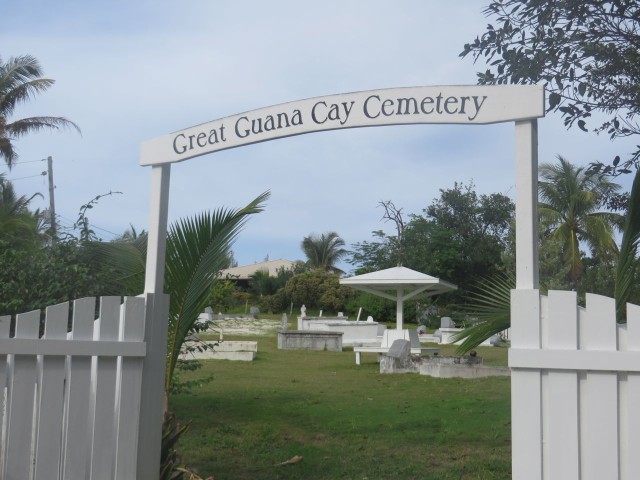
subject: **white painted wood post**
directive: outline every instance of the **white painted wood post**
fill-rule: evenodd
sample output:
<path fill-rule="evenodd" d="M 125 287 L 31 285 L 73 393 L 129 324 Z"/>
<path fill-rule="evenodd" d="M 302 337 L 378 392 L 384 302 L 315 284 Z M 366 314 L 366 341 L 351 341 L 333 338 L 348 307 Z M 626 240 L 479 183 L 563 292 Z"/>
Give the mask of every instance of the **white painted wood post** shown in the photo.
<path fill-rule="evenodd" d="M 397 330 L 402 330 L 403 326 L 403 293 L 404 293 L 402 289 L 398 289 L 397 291 L 396 312 Z"/>
<path fill-rule="evenodd" d="M 538 192 L 538 160 L 537 119 L 530 119 L 515 122 L 516 198 L 516 288 L 521 289 L 535 289 L 539 287 L 538 266 L 538 234 L 537 230 L 538 220 L 537 214 Z"/>
<path fill-rule="evenodd" d="M 511 292 L 511 348 L 526 348 L 537 349 L 541 347 L 539 282 L 538 269 L 538 235 L 537 231 L 538 173 L 537 119 L 515 121 L 516 222 L 516 289 Z M 512 410 L 512 478 L 520 480 L 528 479 L 535 480 L 542 480 L 542 427 L 541 423 L 542 405 L 541 375 L 539 371 L 520 370 L 512 373 L 511 384 Z"/>
<path fill-rule="evenodd" d="M 512 434 L 512 479 L 517 480 L 542 480 L 542 431 L 541 418 L 542 410 L 541 375 L 540 370 L 530 369 L 513 369 L 511 379 L 511 412 Z M 525 290 L 516 289 L 511 291 L 511 310 L 512 314 L 511 329 L 510 365 L 512 349 L 540 349 L 541 343 L 540 314 L 541 308 L 539 291 L 531 289 Z"/>
<path fill-rule="evenodd" d="M 152 167 L 152 177 L 150 211 L 145 278 L 145 293 L 163 293 L 168 216 L 170 176 L 170 163 L 169 165 L 157 166 Z"/>
<path fill-rule="evenodd" d="M 144 338 L 147 352 L 144 360 L 143 371 L 140 420 L 138 439 L 138 453 L 137 478 L 153 480 L 159 478 L 161 451 L 166 350 L 169 304 L 169 296 L 163 294 L 170 178 L 170 164 L 152 167 L 152 180 L 150 214 L 145 279 L 146 312 Z"/>

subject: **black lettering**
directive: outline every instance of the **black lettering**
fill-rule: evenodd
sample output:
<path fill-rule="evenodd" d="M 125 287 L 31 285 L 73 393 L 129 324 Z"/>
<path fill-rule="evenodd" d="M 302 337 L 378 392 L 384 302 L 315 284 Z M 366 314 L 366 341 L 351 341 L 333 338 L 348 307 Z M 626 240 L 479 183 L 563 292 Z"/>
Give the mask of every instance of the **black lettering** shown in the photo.
<path fill-rule="evenodd" d="M 254 134 L 259 134 L 263 132 L 262 125 L 262 119 L 258 118 L 259 119 L 253 119 L 251 122 L 251 132 Z"/>
<path fill-rule="evenodd" d="M 440 92 L 439 94 L 436 98 L 436 112 L 439 114 L 443 113 L 441 109 L 441 105 L 442 95 Z"/>
<path fill-rule="evenodd" d="M 301 125 L 303 124 L 302 117 L 300 110 L 296 109 L 293 114 L 293 115 L 291 119 L 291 123 L 294 125 Z"/>
<path fill-rule="evenodd" d="M 326 102 L 322 101 L 317 103 L 313 106 L 311 114 L 312 114 L 312 120 L 317 124 L 321 124 L 325 122 L 326 120 L 326 116 L 324 120 L 320 121 L 316 115 L 316 107 L 319 105 L 324 105 L 326 108 Z"/>
<path fill-rule="evenodd" d="M 275 123 L 273 116 L 269 115 L 268 115 L 265 121 L 264 126 L 264 130 L 268 132 L 275 129 L 276 128 Z"/>
<path fill-rule="evenodd" d="M 290 125 L 289 120 L 287 114 L 283 112 L 284 113 L 281 113 L 277 114 L 277 128 L 289 127 Z M 285 125 L 283 125 L 282 119 L 284 118 Z"/>
<path fill-rule="evenodd" d="M 215 129 L 211 129 L 209 133 L 208 142 L 208 143 L 212 145 L 218 143 L 218 139 L 217 132 Z"/>
<path fill-rule="evenodd" d="M 178 146 L 177 142 L 180 137 L 183 139 L 185 138 L 185 134 L 179 134 L 174 137 L 173 144 L 173 149 L 175 153 L 180 154 L 185 153 L 186 149 L 186 145 L 182 145 Z"/>
<path fill-rule="evenodd" d="M 204 132 L 200 132 L 197 136 L 196 141 L 198 146 L 201 147 L 201 148 L 206 146 L 208 144 L 207 143 L 205 139 L 207 138 L 207 134 Z M 202 144 L 201 141 L 201 140 L 205 140 Z"/>
<path fill-rule="evenodd" d="M 247 122 L 249 121 L 247 117 L 241 117 L 236 121 L 235 128 L 235 132 L 237 137 L 241 138 L 245 138 L 250 134 L 250 130 L 248 128 L 244 127 L 241 131 L 239 127 L 242 120 L 243 121 Z"/>
<path fill-rule="evenodd" d="M 466 96 L 464 96 L 460 98 L 461 102 L 461 104 L 460 108 L 458 112 L 460 114 L 465 114 L 465 104 L 467 100 L 470 100 L 470 97 Z"/>
<path fill-rule="evenodd" d="M 333 120 L 338 120 L 339 118 L 339 112 L 338 105 L 336 104 L 332 104 L 329 110 L 328 117 L 328 119 Z"/>
<path fill-rule="evenodd" d="M 433 105 L 434 101 L 435 100 L 431 97 L 424 97 L 421 103 L 421 111 L 425 114 L 429 114 L 433 113 L 434 109 L 433 107 L 429 110 L 425 109 L 425 104 L 432 105 Z"/>
<path fill-rule="evenodd" d="M 453 114 L 457 113 L 457 108 L 452 111 L 449 110 L 449 105 L 455 105 L 459 102 L 457 97 L 449 97 L 445 100 L 444 105 L 444 109 L 447 114 Z"/>
<path fill-rule="evenodd" d="M 374 119 L 378 117 L 379 113 L 378 114 L 374 116 L 369 114 L 368 106 L 369 100 L 374 99 L 380 100 L 380 97 L 376 95 L 372 95 L 365 100 L 363 107 L 363 112 L 367 118 Z"/>
<path fill-rule="evenodd" d="M 487 96 L 483 96 L 481 102 L 477 102 L 479 97 L 475 96 L 473 98 L 474 104 L 476 108 L 476 113 L 472 116 L 474 117 L 468 116 L 468 120 L 472 121 L 476 118 L 484 102 L 487 98 Z"/>
<path fill-rule="evenodd" d="M 415 98 L 398 98 L 397 114 L 402 115 L 406 115 L 410 113 L 410 107 L 413 107 L 413 114 L 418 114 L 418 106 L 417 102 Z M 404 108 L 404 113 L 403 111 Z"/>
<path fill-rule="evenodd" d="M 392 116 L 394 112 L 392 108 L 390 112 L 387 112 L 386 106 L 394 107 L 394 101 L 391 99 L 387 99 L 382 103 L 382 107 L 381 110 L 384 116 Z"/>

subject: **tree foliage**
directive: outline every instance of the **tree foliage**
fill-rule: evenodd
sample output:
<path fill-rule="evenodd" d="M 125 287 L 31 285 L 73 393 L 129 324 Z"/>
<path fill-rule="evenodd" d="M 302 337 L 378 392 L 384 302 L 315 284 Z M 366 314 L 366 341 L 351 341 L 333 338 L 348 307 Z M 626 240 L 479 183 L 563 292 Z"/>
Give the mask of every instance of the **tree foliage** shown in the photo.
<path fill-rule="evenodd" d="M 293 302 L 296 305 L 304 305 L 309 309 L 321 309 L 333 311 L 338 311 L 343 310 L 349 298 L 355 295 L 354 290 L 340 285 L 338 275 L 322 270 L 312 270 L 297 275 L 287 281 L 283 292 L 287 301 Z"/>
<path fill-rule="evenodd" d="M 403 226 L 402 235 L 402 264 L 406 267 L 438 277 L 458 285 L 460 291 L 449 293 L 447 297 L 462 299 L 464 289 L 488 274 L 501 270 L 503 252 L 506 247 L 509 226 L 514 214 L 514 203 L 503 194 L 477 195 L 474 185 L 455 182 L 452 188 L 440 190 L 440 196 L 424 209 L 422 215 L 412 214 Z M 349 262 L 357 267 L 357 274 L 395 266 L 400 242 L 395 235 L 387 235 L 380 231 L 375 231 L 374 240 L 355 243 Z"/>
<path fill-rule="evenodd" d="M 76 124 L 62 117 L 41 116 L 10 120 L 17 106 L 30 100 L 36 95 L 45 91 L 54 84 L 54 80 L 41 77 L 42 71 L 40 64 L 34 57 L 27 55 L 11 57 L 4 63 L 0 57 L 0 156 L 10 169 L 19 157 L 13 142 L 25 135 L 45 129 L 57 130 L 70 127 L 80 131 Z"/>
<path fill-rule="evenodd" d="M 576 126 L 585 131 L 605 132 L 613 138 L 640 134 L 636 117 L 640 111 L 640 4 L 635 0 L 538 1 L 518 0 L 493 0 L 484 12 L 497 21 L 497 25 L 489 24 L 485 32 L 464 46 L 461 57 L 471 56 L 475 60 L 483 59 L 489 67 L 486 71 L 478 73 L 479 84 L 545 84 L 548 92 L 547 110 L 560 112 L 567 127 Z M 619 171 L 628 172 L 630 164 L 640 159 L 639 147 Z M 589 122 L 597 112 L 605 114 L 605 120 L 590 128 Z M 619 156 L 614 165 L 603 166 L 603 171 L 610 172 L 618 168 Z"/>
<path fill-rule="evenodd" d="M 95 269 L 86 249 L 75 241 L 59 242 L 52 246 L 36 249 L 24 249 L 0 240 L 0 315 L 13 315 L 34 310 L 41 310 L 48 306 L 82 297 L 100 295 L 104 284 L 101 271 Z"/>
<path fill-rule="evenodd" d="M 30 203 L 35 197 L 41 196 L 38 192 L 30 197 L 24 196 L 18 196 L 11 182 L 7 180 L 3 174 L 0 174 L 0 240 L 5 241 L 5 246 L 11 246 L 19 248 L 32 249 L 38 248 L 44 239 L 42 234 L 44 227 L 44 218 L 42 214 L 39 210 L 32 212 L 29 208 Z"/>
<path fill-rule="evenodd" d="M 568 267 L 572 288 L 576 288 L 583 269 L 580 243 L 588 245 L 593 253 L 603 256 L 617 254 L 617 248 L 614 237 L 614 230 L 621 230 L 624 219 L 618 214 L 600 210 L 609 194 L 617 192 L 621 186 L 601 176 L 587 174 L 584 168 L 575 166 L 559 155 L 557 163 L 546 163 L 541 165 L 538 187 L 540 200 L 539 213 L 541 221 L 546 230 L 545 235 L 561 243 L 563 252 L 563 264 Z"/>
<path fill-rule="evenodd" d="M 640 300 L 640 298 L 633 298 L 634 290 L 637 296 L 639 282 L 638 281 L 638 245 L 640 242 L 640 175 L 636 174 L 632 187 L 629 202 L 629 207 L 625 218 L 624 233 L 616 267 L 615 286 L 615 295 L 618 315 L 622 320 L 626 307 L 626 303 L 635 300 Z"/>
<path fill-rule="evenodd" d="M 337 273 L 344 273 L 336 266 L 348 252 L 344 247 L 346 242 L 335 232 L 326 232 L 320 235 L 312 233 L 308 236 L 304 237 L 301 243 L 301 247 L 307 258 L 307 264 L 312 268 Z"/>

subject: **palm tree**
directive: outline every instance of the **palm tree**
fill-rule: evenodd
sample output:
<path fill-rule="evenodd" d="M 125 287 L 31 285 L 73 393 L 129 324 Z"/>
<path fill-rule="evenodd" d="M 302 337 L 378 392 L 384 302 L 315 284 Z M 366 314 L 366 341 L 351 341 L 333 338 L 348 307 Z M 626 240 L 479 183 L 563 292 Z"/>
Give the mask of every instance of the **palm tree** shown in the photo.
<path fill-rule="evenodd" d="M 598 211 L 607 195 L 620 190 L 620 185 L 599 176 L 587 175 L 583 167 L 577 167 L 559 155 L 557 164 L 541 164 L 539 187 L 539 213 L 540 219 L 546 230 L 546 236 L 561 242 L 565 264 L 569 269 L 569 278 L 574 289 L 581 275 L 582 267 L 580 243 L 584 242 L 591 250 L 606 254 L 617 254 L 617 247 L 613 237 L 614 229 L 622 229 L 624 217 L 615 213 Z"/>
<path fill-rule="evenodd" d="M 617 248 L 613 236 L 613 229 L 622 227 L 625 217 L 617 214 L 597 211 L 606 196 L 619 190 L 620 186 L 603 178 L 587 175 L 583 169 L 575 166 L 560 156 L 557 164 L 542 164 L 540 170 L 539 193 L 540 198 L 539 213 L 547 236 L 560 243 L 569 277 L 574 289 L 582 269 L 579 244 L 583 240 L 593 250 L 605 253 L 617 252 Z M 486 339 L 510 326 L 510 290 L 515 288 L 515 277 L 505 274 L 486 279 L 469 292 L 469 303 L 459 307 L 461 313 L 477 319 L 477 324 L 462 331 L 454 339 L 463 341 L 457 353 L 466 353 L 479 345 Z M 630 295 L 637 266 L 637 247 L 640 240 L 640 207 L 640 183 L 640 174 L 634 182 L 629 202 L 622 244 L 618 260 L 615 296 L 620 313 Z"/>
<path fill-rule="evenodd" d="M 36 197 L 42 195 L 37 193 L 29 197 L 17 195 L 11 182 L 7 180 L 3 174 L 0 174 L 0 240 L 3 240 L 13 245 L 19 245 L 23 247 L 35 246 L 39 240 L 42 227 L 43 215 L 37 210 L 34 212 L 30 211 L 28 207 L 31 201 Z"/>
<path fill-rule="evenodd" d="M 344 247 L 346 242 L 335 232 L 325 232 L 319 236 L 313 233 L 303 239 L 300 246 L 307 257 L 307 264 L 312 268 L 338 273 L 345 273 L 335 266 L 348 252 Z"/>
<path fill-rule="evenodd" d="M 71 127 L 81 132 L 76 124 L 62 117 L 39 116 L 9 121 L 17 105 L 27 101 L 37 94 L 46 91 L 55 81 L 51 79 L 41 78 L 42 70 L 38 61 L 33 56 L 26 55 L 10 58 L 4 63 L 0 60 L 0 158 L 4 159 L 9 169 L 17 161 L 18 155 L 13 144 L 15 140 L 27 134 L 36 132 L 43 129 L 58 129 Z"/>
<path fill-rule="evenodd" d="M 264 192 L 242 209 L 232 210 L 224 208 L 179 220 L 170 227 L 167 240 L 165 271 L 165 290 L 170 296 L 165 392 L 168 393 L 172 386 L 173 376 L 183 342 L 191 330 L 200 313 L 206 308 L 209 294 L 220 270 L 227 266 L 232 245 L 250 215 L 261 212 L 270 193 Z M 137 294 L 143 290 L 146 251 L 147 247 L 146 233 L 128 242 L 122 241 L 109 243 L 95 242 L 89 246 L 94 259 L 110 269 L 113 282 L 106 293 L 122 295 L 125 288 L 127 294 Z"/>

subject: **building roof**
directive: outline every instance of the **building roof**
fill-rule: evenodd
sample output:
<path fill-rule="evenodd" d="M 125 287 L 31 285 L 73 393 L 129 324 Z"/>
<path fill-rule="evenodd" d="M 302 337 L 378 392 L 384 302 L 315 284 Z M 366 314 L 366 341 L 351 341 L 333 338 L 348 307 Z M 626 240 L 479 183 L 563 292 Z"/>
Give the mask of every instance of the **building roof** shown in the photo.
<path fill-rule="evenodd" d="M 225 278 L 229 277 L 233 279 L 248 280 L 252 275 L 258 271 L 266 272 L 273 277 L 277 276 L 277 272 L 280 268 L 284 268 L 285 270 L 289 270 L 293 268 L 294 262 L 289 260 L 281 259 L 273 260 L 225 269 L 221 271 L 221 278 Z"/>

